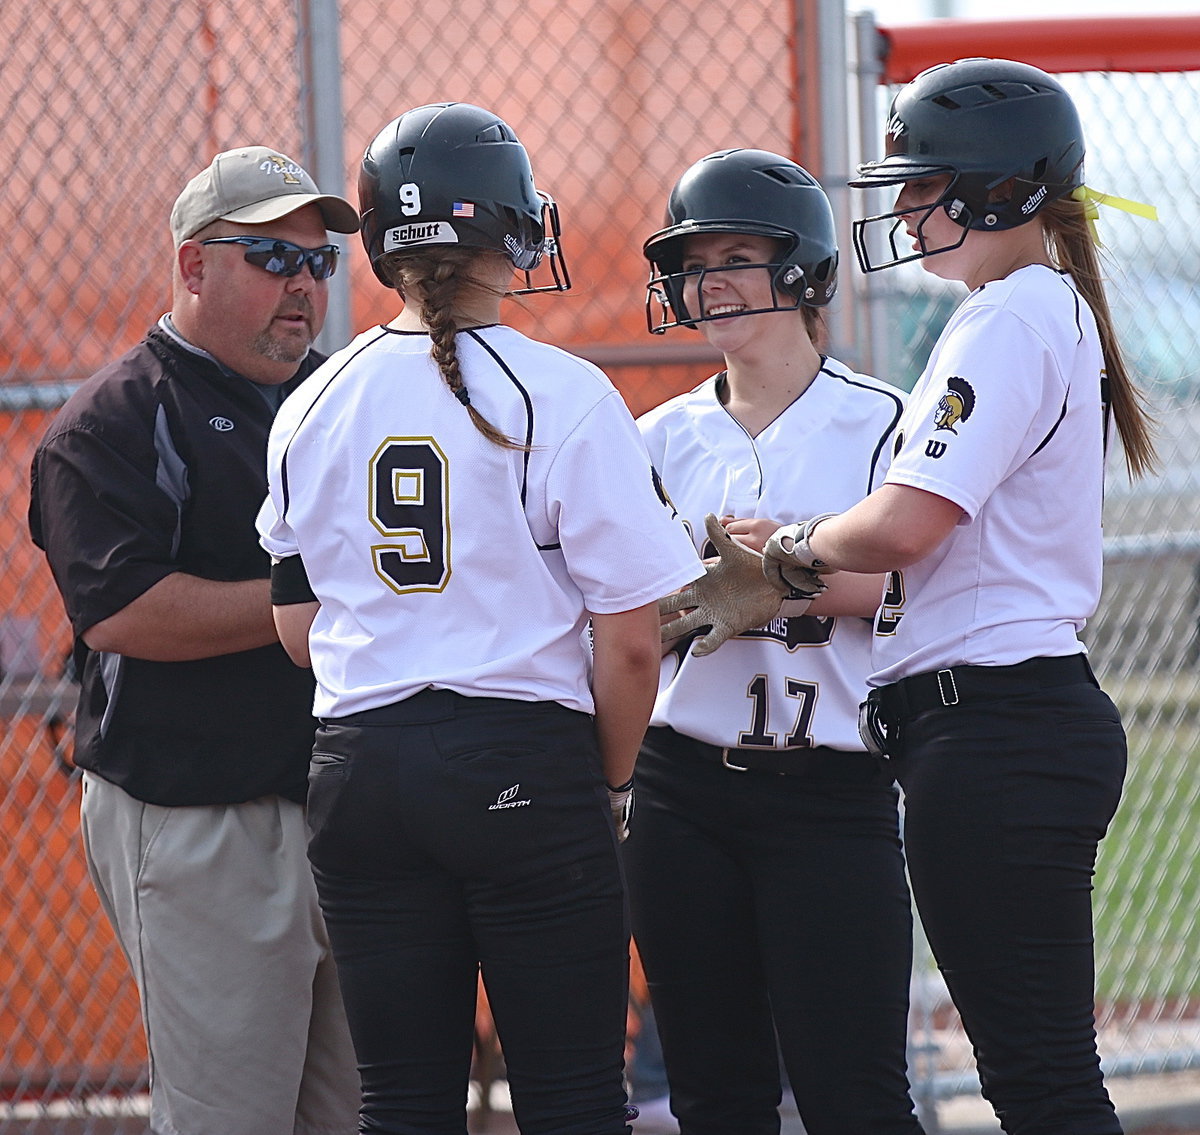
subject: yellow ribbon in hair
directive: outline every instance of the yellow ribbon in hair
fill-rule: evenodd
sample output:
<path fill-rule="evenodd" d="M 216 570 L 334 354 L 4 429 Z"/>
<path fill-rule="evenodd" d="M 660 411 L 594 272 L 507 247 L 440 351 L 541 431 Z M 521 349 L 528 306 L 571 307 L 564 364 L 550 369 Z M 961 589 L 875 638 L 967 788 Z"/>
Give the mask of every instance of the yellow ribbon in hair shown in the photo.
<path fill-rule="evenodd" d="M 1096 225 L 1099 215 L 1099 206 L 1103 204 L 1152 221 L 1158 221 L 1157 207 L 1136 201 L 1098 192 L 1082 184 L 1071 192 L 1072 199 L 1083 203 L 1093 241 L 1097 246 L 1101 245 Z"/>

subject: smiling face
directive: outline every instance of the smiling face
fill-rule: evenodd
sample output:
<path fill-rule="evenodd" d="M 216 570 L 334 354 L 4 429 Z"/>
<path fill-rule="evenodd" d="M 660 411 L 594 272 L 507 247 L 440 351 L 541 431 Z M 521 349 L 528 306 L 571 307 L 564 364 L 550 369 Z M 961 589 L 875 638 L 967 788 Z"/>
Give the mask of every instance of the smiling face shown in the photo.
<path fill-rule="evenodd" d="M 279 384 L 291 378 L 323 325 L 328 305 L 328 280 L 315 280 L 307 263 L 298 275 L 288 277 L 274 274 L 245 260 L 245 247 L 234 244 L 199 244 L 204 239 L 220 236 L 251 235 L 285 240 L 312 249 L 330 242 L 323 218 L 317 206 L 307 206 L 277 221 L 251 225 L 217 222 L 180 246 L 178 267 L 184 292 L 177 291 L 173 316 L 181 335 L 245 377 L 263 384 Z"/>
<path fill-rule="evenodd" d="M 683 298 L 689 312 L 705 319 L 696 325 L 717 350 L 727 351 L 761 333 L 761 320 L 775 318 L 775 309 L 794 311 L 796 300 L 785 294 L 778 294 L 772 286 L 772 269 L 766 266 L 776 261 L 780 253 L 779 242 L 769 237 L 738 233 L 704 233 L 685 237 L 683 245 L 682 272 L 692 273 L 683 284 Z"/>

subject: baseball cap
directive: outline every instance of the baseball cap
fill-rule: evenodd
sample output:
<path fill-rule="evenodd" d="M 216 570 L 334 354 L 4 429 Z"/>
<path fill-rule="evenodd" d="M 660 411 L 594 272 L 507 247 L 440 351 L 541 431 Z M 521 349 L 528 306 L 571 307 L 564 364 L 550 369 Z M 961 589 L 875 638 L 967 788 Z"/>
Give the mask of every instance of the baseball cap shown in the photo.
<path fill-rule="evenodd" d="M 349 202 L 335 195 L 321 194 L 313 179 L 297 162 L 278 151 L 261 146 L 247 146 L 218 153 L 208 167 L 189 181 L 175 201 L 170 218 L 171 232 L 176 246 L 218 219 L 244 224 L 265 223 L 278 220 L 307 205 L 318 205 L 327 229 L 342 233 L 358 232 L 358 213 Z"/>

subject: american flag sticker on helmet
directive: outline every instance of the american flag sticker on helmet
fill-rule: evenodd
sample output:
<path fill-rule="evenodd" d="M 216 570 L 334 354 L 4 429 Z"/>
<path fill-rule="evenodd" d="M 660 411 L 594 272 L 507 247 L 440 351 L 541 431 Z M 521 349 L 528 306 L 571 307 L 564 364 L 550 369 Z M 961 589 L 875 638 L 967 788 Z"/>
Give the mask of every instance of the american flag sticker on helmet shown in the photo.
<path fill-rule="evenodd" d="M 453 217 L 473 218 L 475 211 L 475 207 L 472 202 L 453 202 L 452 213 Z"/>

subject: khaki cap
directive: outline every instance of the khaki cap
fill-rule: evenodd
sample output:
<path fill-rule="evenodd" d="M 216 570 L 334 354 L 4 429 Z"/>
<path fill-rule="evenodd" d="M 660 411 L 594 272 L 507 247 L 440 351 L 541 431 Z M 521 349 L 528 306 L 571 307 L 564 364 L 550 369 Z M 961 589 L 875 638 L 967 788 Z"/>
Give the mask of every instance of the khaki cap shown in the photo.
<path fill-rule="evenodd" d="M 190 180 L 174 203 L 169 220 L 175 247 L 218 219 L 244 224 L 265 223 L 278 220 L 308 205 L 318 205 L 328 230 L 343 233 L 358 232 L 358 213 L 349 202 L 335 195 L 321 194 L 311 176 L 295 161 L 277 151 L 260 146 L 247 146 L 219 153 L 208 167 Z"/>

